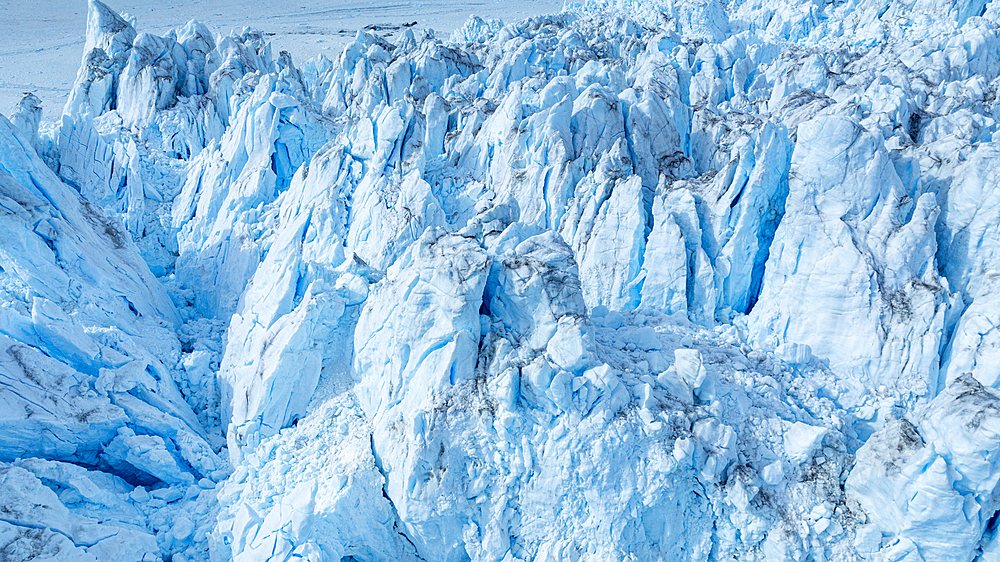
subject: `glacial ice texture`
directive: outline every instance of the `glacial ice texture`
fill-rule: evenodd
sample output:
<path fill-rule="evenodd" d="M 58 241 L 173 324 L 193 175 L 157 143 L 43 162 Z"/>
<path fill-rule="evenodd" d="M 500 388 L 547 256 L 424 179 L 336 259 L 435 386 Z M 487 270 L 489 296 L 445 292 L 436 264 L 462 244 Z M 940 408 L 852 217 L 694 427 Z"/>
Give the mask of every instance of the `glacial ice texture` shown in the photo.
<path fill-rule="evenodd" d="M 985 0 L 856 0 L 838 3 L 696 0 L 583 0 L 554 15 L 506 23 L 474 18 L 448 38 L 401 28 L 393 37 L 363 30 L 335 59 L 292 60 L 252 28 L 219 36 L 197 21 L 157 37 L 97 0 L 90 0 L 84 57 L 60 121 L 42 124 L 39 98 L 29 94 L 0 123 L 0 560 L 105 561 L 698 561 L 999 561 L 1000 433 L 1000 213 L 998 116 L 1000 8 Z"/>

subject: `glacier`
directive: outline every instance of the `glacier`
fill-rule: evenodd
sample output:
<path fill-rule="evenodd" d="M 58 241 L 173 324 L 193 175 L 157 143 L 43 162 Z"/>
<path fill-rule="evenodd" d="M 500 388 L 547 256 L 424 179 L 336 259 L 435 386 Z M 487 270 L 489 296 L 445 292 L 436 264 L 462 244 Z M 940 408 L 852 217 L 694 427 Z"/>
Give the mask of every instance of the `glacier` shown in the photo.
<path fill-rule="evenodd" d="M 568 0 L 560 13 L 507 23 L 474 17 L 449 36 L 405 28 L 393 37 L 364 29 L 336 56 L 299 61 L 271 49 L 266 33 L 246 27 L 223 36 L 197 20 L 158 36 L 98 0 L 89 0 L 82 63 L 59 121 L 45 122 L 40 99 L 28 93 L 0 124 L 0 561 L 281 561 L 800 561 L 1000 561 L 1000 288 L 1000 197 L 994 165 L 1000 164 L 1000 8 L 987 0 L 851 0 L 839 2 L 732 0 Z"/>

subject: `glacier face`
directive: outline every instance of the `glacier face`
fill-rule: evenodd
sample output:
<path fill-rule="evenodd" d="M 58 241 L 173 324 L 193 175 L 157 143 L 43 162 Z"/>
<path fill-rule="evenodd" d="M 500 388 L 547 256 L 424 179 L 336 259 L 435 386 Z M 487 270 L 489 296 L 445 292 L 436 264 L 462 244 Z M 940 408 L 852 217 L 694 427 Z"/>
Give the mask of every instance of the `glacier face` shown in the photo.
<path fill-rule="evenodd" d="M 1000 14 L 991 2 L 856 0 L 838 3 L 697 0 L 568 2 L 563 13 L 506 24 L 474 18 L 446 40 L 405 30 L 393 41 L 364 31 L 333 60 L 319 57 L 297 67 L 287 52 L 274 56 L 262 33 L 248 29 L 219 37 L 198 21 L 156 37 L 97 0 L 90 0 L 84 58 L 60 123 L 42 123 L 38 98 L 27 95 L 0 128 L 0 560 L 397 560 L 1000 561 L 997 527 L 1000 436 L 997 289 L 996 93 L 1000 79 Z"/>

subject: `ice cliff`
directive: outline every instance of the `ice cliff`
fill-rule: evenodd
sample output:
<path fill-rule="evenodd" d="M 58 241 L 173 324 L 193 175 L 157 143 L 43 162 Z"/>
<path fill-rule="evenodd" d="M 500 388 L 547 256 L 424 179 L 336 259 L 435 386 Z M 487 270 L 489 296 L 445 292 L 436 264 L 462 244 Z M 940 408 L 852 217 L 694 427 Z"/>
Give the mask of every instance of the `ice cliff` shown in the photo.
<path fill-rule="evenodd" d="M 60 122 L 42 124 L 39 100 L 28 94 L 0 125 L 0 560 L 107 561 L 647 561 L 997 561 L 1000 466 L 1000 227 L 998 92 L 1000 85 L 1000 8 L 991 2 L 856 0 L 835 3 L 698 0 L 590 0 L 567 3 L 563 13 L 506 24 L 474 18 L 448 38 L 404 30 L 392 38 L 362 31 L 338 56 L 297 63 L 252 29 L 217 36 L 196 21 L 160 37 L 96 0 L 90 0 L 83 61 Z"/>

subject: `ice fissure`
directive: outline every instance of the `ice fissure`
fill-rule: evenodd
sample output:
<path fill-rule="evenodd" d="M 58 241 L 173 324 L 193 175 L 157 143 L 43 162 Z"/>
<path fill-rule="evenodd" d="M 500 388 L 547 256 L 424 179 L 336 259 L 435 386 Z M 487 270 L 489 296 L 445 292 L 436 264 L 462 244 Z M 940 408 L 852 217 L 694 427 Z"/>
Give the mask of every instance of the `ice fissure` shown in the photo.
<path fill-rule="evenodd" d="M 472 18 L 447 39 L 402 28 L 394 38 L 363 30 L 332 60 L 322 56 L 299 65 L 252 29 L 219 36 L 196 21 L 157 37 L 97 0 L 90 0 L 83 60 L 61 120 L 42 124 L 39 99 L 28 94 L 0 126 L 0 560 L 344 561 L 427 560 L 501 562 L 563 560 L 1000 561 L 997 525 L 1000 472 L 1000 357 L 997 96 L 1000 78 L 1000 12 L 990 1 L 771 3 L 754 0 L 585 0 L 558 14 L 505 23 Z"/>

